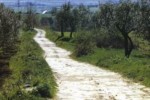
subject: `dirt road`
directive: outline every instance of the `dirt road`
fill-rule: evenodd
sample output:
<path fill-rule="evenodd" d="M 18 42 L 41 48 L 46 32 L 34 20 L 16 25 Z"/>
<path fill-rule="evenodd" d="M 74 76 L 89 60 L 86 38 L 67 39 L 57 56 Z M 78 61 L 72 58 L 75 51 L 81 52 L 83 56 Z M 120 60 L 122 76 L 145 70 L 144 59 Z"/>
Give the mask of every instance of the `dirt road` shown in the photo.
<path fill-rule="evenodd" d="M 37 34 L 34 38 L 34 40 L 38 43 L 45 53 L 44 57 L 49 65 L 52 69 L 56 78 L 56 79 L 58 86 L 58 90 L 59 90 L 57 94 L 56 100 L 150 100 L 150 89 L 136 83 L 132 83 L 132 82 L 123 78 L 118 74 L 113 72 L 98 68 L 98 67 L 85 63 L 82 63 L 74 60 L 69 57 L 71 53 L 68 51 L 58 47 L 52 42 L 45 38 L 45 31 L 44 31 L 40 29 L 34 29 L 38 32 Z"/>

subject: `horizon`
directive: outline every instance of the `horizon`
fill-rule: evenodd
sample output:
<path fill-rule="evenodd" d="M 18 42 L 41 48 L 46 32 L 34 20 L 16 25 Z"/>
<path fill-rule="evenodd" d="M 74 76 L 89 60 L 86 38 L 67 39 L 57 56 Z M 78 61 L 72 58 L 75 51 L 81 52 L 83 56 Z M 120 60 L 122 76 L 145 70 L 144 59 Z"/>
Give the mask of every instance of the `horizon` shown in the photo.
<path fill-rule="evenodd" d="M 91 5 L 99 5 L 100 2 L 101 4 L 104 3 L 112 1 L 113 2 L 118 0 L 75 0 L 77 1 L 71 0 L 57 0 L 56 2 L 56 0 L 6 0 L 8 1 L 4 0 L 0 0 L 0 3 L 3 3 L 5 6 L 15 10 L 16 11 L 18 11 L 18 5 L 19 6 L 19 8 L 21 11 L 26 11 L 26 7 L 30 4 L 28 3 L 32 3 L 34 7 L 35 7 L 37 12 L 41 13 L 46 10 L 50 11 L 51 9 L 55 7 L 59 8 L 61 6 L 65 3 L 69 2 L 73 5 L 75 6 L 78 5 L 82 4 L 84 5 L 88 5 L 86 6 Z M 19 5 L 18 4 L 18 1 L 19 1 Z M 94 9 L 95 11 L 96 6 Z"/>
<path fill-rule="evenodd" d="M 59 8 L 64 4 L 68 2 L 70 2 L 73 6 L 77 6 L 81 4 L 86 5 L 84 6 L 89 6 L 93 9 L 91 10 L 94 11 L 99 7 L 96 7 L 100 4 L 103 4 L 108 2 L 111 3 L 109 2 L 115 3 L 120 1 L 118 0 L 75 0 L 77 1 L 71 0 L 56 0 L 58 1 L 54 0 L 6 0 L 8 1 L 4 0 L 0 0 L 0 3 L 3 3 L 5 6 L 15 10 L 15 11 L 24 11 L 22 12 L 26 11 L 26 8 L 30 5 L 28 4 L 32 4 L 33 7 L 37 9 L 35 10 L 40 13 L 41 13 L 46 10 L 49 11 L 53 8 L 55 8 L 53 7 Z M 132 0 L 134 1 L 136 0 Z M 19 10 L 18 9 L 19 7 Z"/>
<path fill-rule="evenodd" d="M 18 3 L 18 1 L 21 3 L 28 3 L 28 2 L 36 4 L 38 3 L 48 5 L 52 4 L 55 5 L 59 5 L 57 4 L 61 5 L 67 2 L 71 2 L 71 4 L 86 4 L 84 5 L 89 4 L 96 4 L 110 2 L 116 2 L 120 0 L 75 0 L 77 1 L 71 0 L 56 0 L 58 1 L 54 0 L 10 0 L 4 1 L 6 0 L 0 0 L 0 3 L 3 3 L 7 5 L 8 4 L 14 3 Z"/>

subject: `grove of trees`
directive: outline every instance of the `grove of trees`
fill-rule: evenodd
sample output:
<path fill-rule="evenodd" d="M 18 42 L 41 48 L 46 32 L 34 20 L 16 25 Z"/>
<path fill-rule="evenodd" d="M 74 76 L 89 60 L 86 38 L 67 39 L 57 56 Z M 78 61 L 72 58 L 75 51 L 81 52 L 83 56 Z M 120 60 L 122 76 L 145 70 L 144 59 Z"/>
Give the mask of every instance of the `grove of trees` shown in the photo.
<path fill-rule="evenodd" d="M 134 44 L 131 37 L 130 38 L 130 33 L 132 33 L 136 34 L 142 38 L 146 39 L 146 40 L 150 41 L 150 2 L 147 0 L 139 0 L 136 2 L 131 1 L 133 0 L 123 0 L 125 1 L 120 0 L 120 2 L 118 3 L 113 3 L 99 4 L 99 10 L 95 12 L 90 11 L 90 9 L 82 4 L 77 7 L 74 7 L 69 3 L 64 4 L 61 8 L 57 10 L 56 8 L 52 10 L 52 14 L 54 22 L 53 25 L 54 29 L 58 31 L 61 31 L 61 37 L 65 36 L 64 35 L 64 32 L 69 31 L 70 33 L 70 38 L 74 37 L 73 36 L 73 32 L 80 33 L 82 36 L 84 30 L 86 34 L 87 32 L 85 31 L 90 31 L 91 35 L 91 38 L 95 38 L 93 39 L 88 39 L 94 41 L 95 39 L 95 43 L 97 47 L 103 47 L 124 48 L 124 53 L 127 58 L 129 57 L 131 53 L 134 48 Z M 85 46 L 81 43 L 83 43 L 86 41 L 85 37 L 84 37 L 77 47 L 77 49 L 81 49 L 81 47 Z M 84 55 L 83 51 L 81 51 L 81 56 L 82 54 Z M 89 38 L 89 35 L 87 35 L 87 38 Z M 90 51 L 92 50 L 88 50 L 86 51 Z"/>

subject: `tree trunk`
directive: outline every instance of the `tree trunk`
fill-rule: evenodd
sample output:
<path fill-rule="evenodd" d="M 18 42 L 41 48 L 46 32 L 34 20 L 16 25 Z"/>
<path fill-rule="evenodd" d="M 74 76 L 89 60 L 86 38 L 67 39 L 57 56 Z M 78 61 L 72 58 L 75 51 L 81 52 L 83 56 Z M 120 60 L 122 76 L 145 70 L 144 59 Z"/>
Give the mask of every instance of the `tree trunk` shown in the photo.
<path fill-rule="evenodd" d="M 61 37 L 64 37 L 64 33 L 62 29 L 61 32 Z"/>
<path fill-rule="evenodd" d="M 128 32 L 125 31 L 125 27 L 120 28 L 118 24 L 116 24 L 116 26 L 121 33 L 124 38 L 124 43 L 125 55 L 128 59 L 133 49 L 133 44 L 132 39 L 128 36 Z"/>
<path fill-rule="evenodd" d="M 128 39 L 127 35 L 124 35 L 124 43 L 125 55 L 128 59 L 129 58 L 128 51 Z"/>
<path fill-rule="evenodd" d="M 70 40 L 72 38 L 73 32 L 71 29 L 70 36 Z"/>
<path fill-rule="evenodd" d="M 61 22 L 61 37 L 64 37 L 64 31 L 63 22 Z"/>
<path fill-rule="evenodd" d="M 129 47 L 130 45 L 129 49 L 128 54 L 130 56 L 131 53 L 133 49 L 133 44 L 132 40 L 128 35 L 128 39 L 130 43 Z"/>
<path fill-rule="evenodd" d="M 125 55 L 128 59 L 133 49 L 133 43 L 131 39 L 128 35 L 129 34 L 122 35 L 124 36 L 124 43 Z"/>

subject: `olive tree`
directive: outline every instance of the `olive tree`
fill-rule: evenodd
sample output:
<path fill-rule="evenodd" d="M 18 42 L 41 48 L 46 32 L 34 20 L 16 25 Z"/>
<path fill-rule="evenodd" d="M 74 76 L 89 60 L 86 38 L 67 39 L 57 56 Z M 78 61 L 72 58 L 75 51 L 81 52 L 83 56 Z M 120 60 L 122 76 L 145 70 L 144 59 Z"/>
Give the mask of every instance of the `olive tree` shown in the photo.
<path fill-rule="evenodd" d="M 115 25 L 116 27 L 120 32 L 124 38 L 124 42 L 125 56 L 128 57 L 129 57 L 133 49 L 133 44 L 132 40 L 129 36 L 129 33 L 135 30 L 135 26 L 134 28 L 135 25 L 134 20 L 135 16 L 136 18 L 134 10 L 134 5 L 132 3 L 128 2 L 125 2 L 121 3 L 116 7 L 115 12 Z"/>
<path fill-rule="evenodd" d="M 70 38 L 72 38 L 72 37 L 73 31 L 74 33 L 77 29 L 77 27 L 79 22 L 79 18 L 78 14 L 79 14 L 78 10 L 76 8 L 72 10 L 69 17 L 69 21 L 70 33 Z"/>
<path fill-rule="evenodd" d="M 65 36 L 64 35 L 64 30 L 65 32 L 67 28 L 69 24 L 68 24 L 71 11 L 72 6 L 71 5 L 70 3 L 68 3 L 64 4 L 61 8 L 62 9 L 58 11 L 56 15 L 57 26 L 58 26 L 61 32 L 61 37 Z"/>
<path fill-rule="evenodd" d="M 148 0 L 139 0 L 139 4 L 138 9 L 139 7 L 138 11 L 139 9 L 139 17 L 137 18 L 140 18 L 136 21 L 140 22 L 136 25 L 138 25 L 138 31 L 142 33 L 146 39 L 148 39 L 150 42 L 150 1 Z"/>
<path fill-rule="evenodd" d="M 3 55 L 7 54 L 11 52 L 13 51 L 11 50 L 15 50 L 16 43 L 18 40 L 18 30 L 20 25 L 17 14 L 13 11 L 9 9 L 4 7 L 4 5 L 0 5 L 0 48 Z"/>
<path fill-rule="evenodd" d="M 100 16 L 101 20 L 101 24 L 102 26 L 108 28 L 106 29 L 113 33 L 119 31 L 123 37 L 124 39 L 124 44 L 125 56 L 128 58 L 130 55 L 133 49 L 133 44 L 132 40 L 129 35 L 130 32 L 131 34 L 131 32 L 136 30 L 135 25 L 135 21 L 136 13 L 134 7 L 134 3 L 131 3 L 130 0 L 128 1 L 121 2 L 118 4 L 105 4 L 101 7 Z"/>
<path fill-rule="evenodd" d="M 24 20 L 25 28 L 27 30 L 32 30 L 35 26 L 37 23 L 37 19 L 35 11 L 33 9 L 32 4 L 28 4 L 30 5 L 28 6 L 26 16 Z"/>
<path fill-rule="evenodd" d="M 89 8 L 85 6 L 82 4 L 78 6 L 80 7 L 76 8 L 78 9 L 78 13 L 79 19 L 78 28 L 82 29 L 85 28 L 83 29 L 88 29 L 89 22 L 91 21 L 90 18 L 91 18 L 90 14 L 91 16 Z"/>
<path fill-rule="evenodd" d="M 55 17 L 57 25 L 56 25 L 59 29 L 61 32 L 61 37 L 65 36 L 64 35 L 64 31 L 70 31 L 70 38 L 72 38 L 73 32 L 75 32 L 77 29 L 86 28 L 88 27 L 90 20 L 89 21 L 90 17 L 89 9 L 83 5 L 79 5 L 79 7 L 76 7 L 74 9 L 70 3 L 69 1 L 68 3 L 64 4 L 61 8 L 60 10 L 53 9 L 51 13 L 54 17 L 54 15 L 57 17 Z"/>

